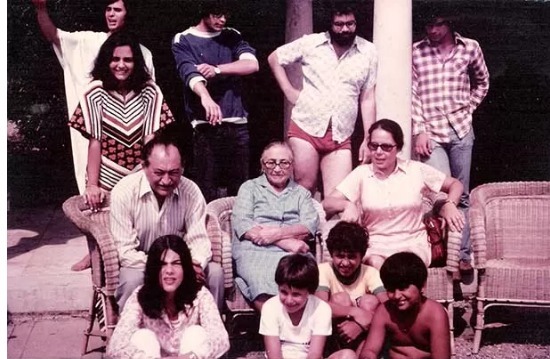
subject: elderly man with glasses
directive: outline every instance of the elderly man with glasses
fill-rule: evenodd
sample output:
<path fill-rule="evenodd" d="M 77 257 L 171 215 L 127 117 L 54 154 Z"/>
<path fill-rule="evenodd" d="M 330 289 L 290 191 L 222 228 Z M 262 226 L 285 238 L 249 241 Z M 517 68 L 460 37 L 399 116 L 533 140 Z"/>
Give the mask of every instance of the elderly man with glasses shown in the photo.
<path fill-rule="evenodd" d="M 365 133 L 375 118 L 375 104 L 374 93 L 377 64 L 377 54 L 373 44 L 356 35 L 357 22 L 354 12 L 350 7 L 339 7 L 332 12 L 330 29 L 326 32 L 308 35 L 280 47 L 269 55 L 268 60 L 274 75 L 286 98 L 294 105 L 287 135 L 295 157 L 295 180 L 313 193 L 317 188 L 317 174 L 321 168 L 324 195 L 328 195 L 335 187 L 352 169 L 351 138 L 360 108 Z M 284 67 L 293 63 L 302 64 L 303 80 L 303 90 L 296 89 L 290 82 Z M 359 160 L 366 163 L 368 156 L 367 141 L 363 140 L 359 152 Z"/>

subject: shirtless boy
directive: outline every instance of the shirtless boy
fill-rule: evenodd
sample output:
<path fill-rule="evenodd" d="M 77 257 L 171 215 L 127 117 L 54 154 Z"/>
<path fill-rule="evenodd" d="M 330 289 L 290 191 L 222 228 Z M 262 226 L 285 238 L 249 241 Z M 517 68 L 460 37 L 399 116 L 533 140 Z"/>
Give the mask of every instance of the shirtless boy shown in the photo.
<path fill-rule="evenodd" d="M 381 268 L 380 275 L 389 298 L 387 302 L 377 307 L 366 343 L 360 354 L 360 359 L 377 359 L 383 347 L 385 338 L 389 339 L 389 359 L 416 358 L 449 359 L 451 355 L 449 323 L 447 314 L 442 305 L 424 296 L 422 291 L 427 279 L 427 270 L 423 262 L 417 255 L 407 252 L 400 252 L 387 258 Z"/>

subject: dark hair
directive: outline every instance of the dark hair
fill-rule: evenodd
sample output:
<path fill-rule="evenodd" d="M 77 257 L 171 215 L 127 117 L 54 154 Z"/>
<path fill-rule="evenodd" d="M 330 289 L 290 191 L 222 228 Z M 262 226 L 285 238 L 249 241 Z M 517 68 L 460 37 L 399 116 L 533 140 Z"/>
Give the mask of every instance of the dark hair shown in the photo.
<path fill-rule="evenodd" d="M 134 25 L 134 21 L 133 10 L 134 7 L 131 0 L 122 0 L 124 7 L 126 11 L 126 14 L 124 18 L 124 29 L 132 28 L 130 27 Z M 103 12 L 105 12 L 107 7 L 112 4 L 118 1 L 119 0 L 104 0 L 99 3 L 104 6 L 102 8 Z"/>
<path fill-rule="evenodd" d="M 377 129 L 381 129 L 391 134 L 393 138 L 396 143 L 397 151 L 401 151 L 404 145 L 404 137 L 403 132 L 399 124 L 393 120 L 387 119 L 382 119 L 373 123 L 370 127 L 368 131 L 369 137 L 369 141 L 373 131 Z"/>
<path fill-rule="evenodd" d="M 199 15 L 201 20 L 211 15 L 228 15 L 230 11 L 231 6 L 227 0 L 202 0 L 199 5 Z"/>
<path fill-rule="evenodd" d="M 171 145 L 175 146 L 177 148 L 180 155 L 182 168 L 184 166 L 185 162 L 184 158 L 181 151 L 178 146 L 178 142 L 174 134 L 163 130 L 159 130 L 161 131 L 156 132 L 152 139 L 150 140 L 143 146 L 141 155 L 142 165 L 146 168 L 149 164 L 149 158 L 155 146 L 162 146 L 167 147 Z"/>
<path fill-rule="evenodd" d="M 439 18 L 445 20 L 451 32 L 455 32 L 455 23 L 457 19 L 456 13 L 453 8 L 448 8 L 438 5 L 431 5 L 426 9 L 425 16 L 423 20 L 423 25 L 426 26 L 436 23 L 434 22 Z"/>
<path fill-rule="evenodd" d="M 134 68 L 127 81 L 129 90 L 138 91 L 144 88 L 147 82 L 151 77 L 147 70 L 145 62 L 140 46 L 139 42 L 133 34 L 125 30 L 121 30 L 111 34 L 101 47 L 97 56 L 94 67 L 91 73 L 94 80 L 102 80 L 104 89 L 111 90 L 118 88 L 118 81 L 111 72 L 110 65 L 115 48 L 122 46 L 129 46 L 132 52 L 134 63 Z"/>
<path fill-rule="evenodd" d="M 311 255 L 297 253 L 282 257 L 278 264 L 275 275 L 275 282 L 280 286 L 285 284 L 291 287 L 299 289 L 307 289 L 309 293 L 313 294 L 317 290 L 319 282 L 319 273 L 316 261 Z"/>
<path fill-rule="evenodd" d="M 165 251 L 170 249 L 178 254 L 183 268 L 183 281 L 177 289 L 175 295 L 175 303 L 177 311 L 185 310 L 185 305 L 191 305 L 197 294 L 200 288 L 196 280 L 195 272 L 193 266 L 190 250 L 185 242 L 181 237 L 174 235 L 166 235 L 156 239 L 151 246 L 148 252 L 143 286 L 138 293 L 138 301 L 144 312 L 149 318 L 160 318 L 164 305 L 165 291 L 163 290 L 159 281 L 159 274 L 161 270 Z"/>
<path fill-rule="evenodd" d="M 356 12 L 354 8 L 352 6 L 340 3 L 332 4 L 332 8 L 330 14 L 330 22 L 332 25 L 332 22 L 336 16 L 348 15 L 352 15 L 356 16 Z"/>
<path fill-rule="evenodd" d="M 328 237 L 326 243 L 328 250 L 331 255 L 336 251 L 352 253 L 360 253 L 362 258 L 366 253 L 368 246 L 368 240 L 369 236 L 367 231 L 363 227 L 356 223 L 340 221 L 329 231 Z"/>
<path fill-rule="evenodd" d="M 424 262 L 415 254 L 411 252 L 401 252 L 392 255 L 385 260 L 380 270 L 380 276 L 386 290 L 393 291 L 406 288 L 411 284 L 415 286 L 420 290 L 422 289 L 426 282 L 428 273 Z"/>

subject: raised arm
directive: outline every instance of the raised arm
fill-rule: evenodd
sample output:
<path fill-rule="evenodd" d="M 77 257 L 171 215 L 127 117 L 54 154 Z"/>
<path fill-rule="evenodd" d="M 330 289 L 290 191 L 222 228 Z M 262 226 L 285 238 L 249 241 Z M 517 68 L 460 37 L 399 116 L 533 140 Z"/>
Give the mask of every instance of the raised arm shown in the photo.
<path fill-rule="evenodd" d="M 38 23 L 42 33 L 46 39 L 48 41 L 58 47 L 60 46 L 60 41 L 57 34 L 57 28 L 51 19 L 47 10 L 47 0 L 32 0 L 36 10 L 37 18 Z"/>

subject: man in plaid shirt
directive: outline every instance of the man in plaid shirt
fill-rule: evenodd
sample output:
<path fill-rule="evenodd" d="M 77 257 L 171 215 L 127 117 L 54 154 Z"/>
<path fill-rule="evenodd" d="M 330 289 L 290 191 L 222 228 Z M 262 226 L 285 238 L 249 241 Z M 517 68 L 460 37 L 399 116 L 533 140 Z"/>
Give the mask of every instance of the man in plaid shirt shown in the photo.
<path fill-rule="evenodd" d="M 459 203 L 455 204 L 464 212 L 466 218 L 469 205 L 469 186 L 472 150 L 474 138 L 472 123 L 472 114 L 486 96 L 489 86 L 489 75 L 482 51 L 477 41 L 463 37 L 453 30 L 450 17 L 440 14 L 434 14 L 425 27 L 427 37 L 413 45 L 412 63 L 413 82 L 412 119 L 414 142 L 414 154 L 422 161 L 460 180 L 465 187 Z M 462 274 L 472 274 L 469 226 L 465 225 L 463 232 L 459 267 Z"/>

